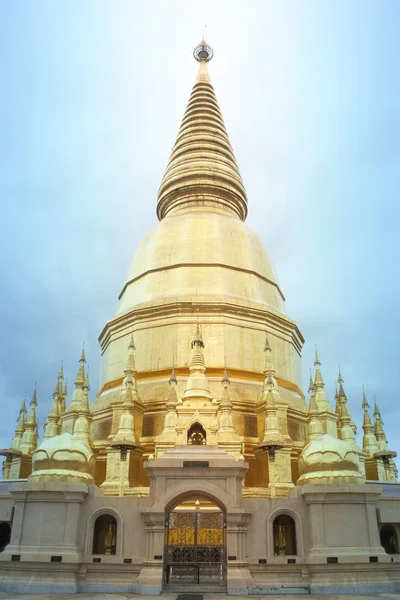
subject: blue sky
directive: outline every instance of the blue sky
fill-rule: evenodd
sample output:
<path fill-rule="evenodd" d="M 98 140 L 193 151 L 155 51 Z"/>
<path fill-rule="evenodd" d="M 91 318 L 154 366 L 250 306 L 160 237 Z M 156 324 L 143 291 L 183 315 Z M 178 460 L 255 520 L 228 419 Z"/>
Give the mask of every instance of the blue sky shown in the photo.
<path fill-rule="evenodd" d="M 398 383 L 399 301 L 399 231 L 400 116 L 398 67 L 400 4 L 395 1 L 251 1 L 177 2 L 4 0 L 0 5 L 0 61 L 2 92 L 0 99 L 0 185 L 3 227 L 0 240 L 1 304 L 0 392 L 2 400 L 0 447 L 9 445 L 24 392 L 32 393 L 35 380 L 38 385 L 40 431 L 51 405 L 51 397 L 62 358 L 72 388 L 82 344 L 85 340 L 91 375 L 91 399 L 97 392 L 100 356 L 97 338 L 106 320 L 114 314 L 127 269 L 142 235 L 156 222 L 155 211 L 157 192 L 195 77 L 196 66 L 191 53 L 207 24 L 207 39 L 216 52 L 209 69 L 249 197 L 248 224 L 260 233 L 275 266 L 287 303 L 287 310 L 307 339 L 303 354 L 305 382 L 317 343 L 324 377 L 331 400 L 340 362 L 353 418 L 361 429 L 361 384 L 371 403 L 377 394 L 391 448 L 400 451 Z"/>

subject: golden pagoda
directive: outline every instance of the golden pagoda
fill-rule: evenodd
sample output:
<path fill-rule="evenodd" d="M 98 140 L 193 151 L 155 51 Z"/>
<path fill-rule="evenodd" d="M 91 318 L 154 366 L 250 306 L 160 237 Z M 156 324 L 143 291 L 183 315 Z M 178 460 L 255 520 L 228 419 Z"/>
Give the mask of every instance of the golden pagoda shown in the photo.
<path fill-rule="evenodd" d="M 364 393 L 363 449 L 359 448 L 340 369 L 334 409 L 327 394 L 317 350 L 306 401 L 301 379 L 301 352 L 304 340 L 295 322 L 285 314 L 285 299 L 262 241 L 245 223 L 248 207 L 246 192 L 208 72 L 213 50 L 204 40 L 193 51 L 199 70 L 158 194 L 157 209 L 158 224 L 141 240 L 120 294 L 118 312 L 106 324 L 99 338 L 102 356 L 100 388 L 92 404 L 84 349 L 81 357 L 70 404 L 61 367 L 41 442 L 37 443 L 36 389 L 27 415 L 24 399 L 10 448 L 0 451 L 4 456 L 4 514 L 8 514 L 9 537 L 0 553 L 0 590 L 23 591 L 28 572 L 31 591 L 128 592 L 151 595 L 171 591 L 226 592 L 236 595 L 265 594 L 276 588 L 287 593 L 393 592 L 400 589 L 399 551 L 400 511 L 395 452 L 389 450 L 379 406 L 375 405 L 373 424 Z M 68 563 L 55 570 L 53 562 Z"/>

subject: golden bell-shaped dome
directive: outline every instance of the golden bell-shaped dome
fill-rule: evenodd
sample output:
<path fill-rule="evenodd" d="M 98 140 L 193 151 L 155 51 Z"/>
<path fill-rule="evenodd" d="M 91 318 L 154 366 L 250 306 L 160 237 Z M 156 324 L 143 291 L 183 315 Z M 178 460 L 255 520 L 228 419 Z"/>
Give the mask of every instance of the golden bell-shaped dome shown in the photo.
<path fill-rule="evenodd" d="M 304 448 L 299 458 L 299 468 L 300 476 L 296 485 L 313 484 L 353 484 L 364 483 L 363 478 L 359 471 L 359 465 L 358 456 L 354 449 L 345 442 L 326 434 L 317 439 L 310 441 Z"/>
<path fill-rule="evenodd" d="M 89 484 L 94 483 L 93 475 L 95 464 L 95 458 L 91 448 L 87 444 L 68 433 L 64 433 L 45 440 L 39 447 L 33 455 L 32 464 L 32 473 L 29 478 L 30 481 L 65 481 L 76 482 L 81 481 Z"/>

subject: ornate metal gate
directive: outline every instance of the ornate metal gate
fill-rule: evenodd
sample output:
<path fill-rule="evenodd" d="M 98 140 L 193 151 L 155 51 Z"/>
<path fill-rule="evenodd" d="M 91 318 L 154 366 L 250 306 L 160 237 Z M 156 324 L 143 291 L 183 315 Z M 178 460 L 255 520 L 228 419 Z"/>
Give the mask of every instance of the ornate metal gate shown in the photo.
<path fill-rule="evenodd" d="M 166 583 L 195 584 L 203 583 L 225 584 L 225 524 L 223 512 L 179 512 L 169 513 L 167 536 L 166 569 Z"/>

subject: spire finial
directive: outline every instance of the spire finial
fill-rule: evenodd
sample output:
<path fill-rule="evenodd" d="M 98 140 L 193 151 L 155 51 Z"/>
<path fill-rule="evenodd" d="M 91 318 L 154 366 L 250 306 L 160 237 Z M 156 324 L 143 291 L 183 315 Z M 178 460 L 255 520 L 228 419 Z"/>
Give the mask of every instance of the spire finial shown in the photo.
<path fill-rule="evenodd" d="M 314 381 L 313 382 L 312 371 L 310 367 L 310 371 L 309 386 L 308 391 L 310 395 L 314 392 L 315 392 Z"/>
<path fill-rule="evenodd" d="M 321 366 L 321 364 L 319 360 L 317 349 L 316 345 L 315 348 L 315 356 L 314 365 L 317 366 Z"/>
<path fill-rule="evenodd" d="M 196 345 L 200 347 L 200 348 L 204 348 L 204 343 L 202 339 L 202 335 L 199 320 L 199 312 L 197 309 L 196 333 L 195 337 L 191 343 L 191 346 L 192 350 L 195 345 Z"/>
<path fill-rule="evenodd" d="M 195 47 L 193 53 L 194 58 L 199 62 L 209 62 L 213 57 L 213 51 L 211 47 L 206 43 L 205 39 L 205 33 L 204 31 L 203 39 L 200 44 Z"/>
<path fill-rule="evenodd" d="M 224 387 L 228 387 L 226 386 L 230 385 L 230 381 L 229 376 L 227 370 L 227 365 L 226 356 L 224 359 L 224 373 L 222 381 L 221 379 L 221 385 Z"/>
<path fill-rule="evenodd" d="M 131 333 L 130 342 L 128 348 L 130 350 L 136 350 L 136 349 L 133 336 L 133 332 Z"/>
<path fill-rule="evenodd" d="M 177 379 L 175 369 L 175 357 L 173 357 L 172 366 L 171 377 L 170 375 L 169 383 L 172 388 L 173 384 L 175 387 L 177 384 Z"/>
<path fill-rule="evenodd" d="M 369 408 L 369 405 L 366 398 L 364 387 L 364 385 L 362 385 L 363 394 L 362 407 L 365 411 L 366 408 Z"/>
<path fill-rule="evenodd" d="M 321 363 L 318 356 L 317 347 L 315 347 L 315 357 L 314 364 L 316 368 L 314 384 L 315 389 L 318 391 L 324 390 L 324 383 L 320 369 Z"/>

